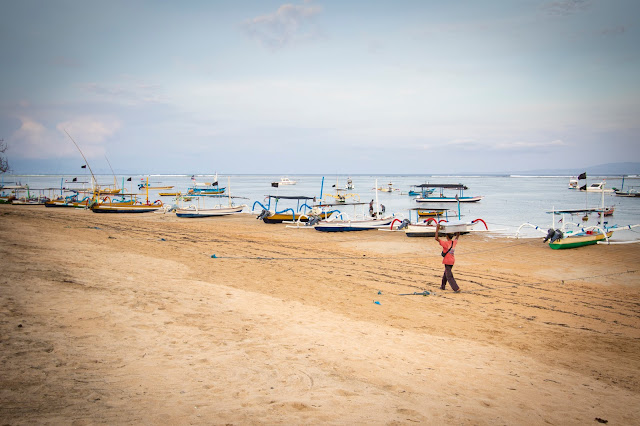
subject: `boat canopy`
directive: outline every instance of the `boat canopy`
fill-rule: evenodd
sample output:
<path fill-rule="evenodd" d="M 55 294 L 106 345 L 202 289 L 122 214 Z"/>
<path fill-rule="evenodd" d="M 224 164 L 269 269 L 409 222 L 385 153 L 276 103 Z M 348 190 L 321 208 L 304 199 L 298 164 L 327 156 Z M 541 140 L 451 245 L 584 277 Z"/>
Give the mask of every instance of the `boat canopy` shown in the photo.
<path fill-rule="evenodd" d="M 451 189 L 462 190 L 466 190 L 469 188 L 465 185 L 459 184 L 421 184 L 419 185 L 415 185 L 415 187 L 420 188 L 434 188 Z"/>
<path fill-rule="evenodd" d="M 414 207 L 407 210 L 414 211 L 419 211 L 417 210 L 424 211 L 448 211 L 453 209 L 444 208 L 440 208 L 422 207 Z"/>
<path fill-rule="evenodd" d="M 304 200 L 315 200 L 316 198 L 317 197 L 299 196 L 294 196 L 276 195 L 267 195 L 266 197 L 278 199 L 285 199 Z"/>

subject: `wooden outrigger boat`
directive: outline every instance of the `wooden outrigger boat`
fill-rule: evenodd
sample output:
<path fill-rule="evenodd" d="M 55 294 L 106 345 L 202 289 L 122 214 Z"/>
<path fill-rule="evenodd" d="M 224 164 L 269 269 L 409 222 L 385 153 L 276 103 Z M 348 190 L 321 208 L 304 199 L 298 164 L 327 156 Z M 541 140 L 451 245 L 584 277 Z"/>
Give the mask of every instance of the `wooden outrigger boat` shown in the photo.
<path fill-rule="evenodd" d="M 314 225 L 314 230 L 322 232 L 345 232 L 360 231 L 380 229 L 386 228 L 390 226 L 394 220 L 398 220 L 393 216 L 388 216 L 379 218 L 365 219 L 360 220 L 354 219 L 333 220 L 329 218 Z"/>
<path fill-rule="evenodd" d="M 408 191 L 408 195 L 411 196 L 417 196 L 426 197 L 435 191 L 435 188 L 430 186 L 427 184 L 421 184 L 417 185 L 412 185 L 410 190 Z"/>
<path fill-rule="evenodd" d="M 149 189 L 150 190 L 168 190 L 173 188 L 175 186 L 150 186 L 148 187 L 143 184 L 138 184 L 139 190 Z"/>
<path fill-rule="evenodd" d="M 57 198 L 48 201 L 44 203 L 45 207 L 52 207 L 75 208 L 87 208 L 92 201 L 93 197 L 86 196 L 80 200 L 79 197 L 80 192 L 75 190 L 68 190 L 74 194 L 67 196 L 61 196 Z"/>
<path fill-rule="evenodd" d="M 548 244 L 551 249 L 567 249 L 597 244 L 599 241 L 608 240 L 613 235 L 613 231 L 587 230 L 586 231 L 566 236 Z"/>
<path fill-rule="evenodd" d="M 175 210 L 176 216 L 182 218 L 201 218 L 222 216 L 240 213 L 247 206 L 243 204 L 238 206 L 222 207 L 205 209 L 201 209 L 194 205 L 184 208 L 180 208 Z"/>
<path fill-rule="evenodd" d="M 445 219 L 430 218 L 422 222 L 408 224 L 405 229 L 405 235 L 408 237 L 434 237 L 436 233 L 436 227 L 439 222 L 441 225 L 441 233 L 455 233 L 466 234 L 472 232 L 487 232 L 488 228 L 486 222 L 481 219 L 477 219 L 468 222 L 460 221 L 452 221 L 450 222 Z M 485 230 L 475 228 L 478 223 L 481 223 L 485 226 Z"/>
<path fill-rule="evenodd" d="M 464 190 L 468 189 L 467 186 L 460 184 L 424 184 L 420 187 L 439 189 L 439 194 L 434 196 L 430 194 L 416 198 L 415 201 L 421 203 L 439 203 L 478 202 L 484 197 L 480 196 L 464 196 Z M 454 196 L 445 196 L 444 189 L 460 191 Z"/>
<path fill-rule="evenodd" d="M 192 176 L 191 179 L 193 183 L 193 186 L 187 189 L 187 194 L 192 195 L 219 195 L 225 193 L 226 187 L 220 187 L 218 181 L 218 177 L 217 173 L 216 173 L 214 182 L 196 182 L 195 177 L 196 176 Z"/>
<path fill-rule="evenodd" d="M 316 200 L 316 197 L 298 196 L 290 196 L 268 195 L 266 198 L 268 202 L 266 206 L 258 201 L 254 202 L 252 209 L 254 212 L 256 205 L 260 205 L 263 209 L 256 218 L 266 223 L 272 224 L 277 223 L 283 223 L 284 221 L 303 222 L 309 221 L 310 217 L 319 217 L 322 219 L 328 218 L 328 213 L 323 211 L 317 206 L 310 206 L 307 202 Z M 280 200 L 295 200 L 297 204 L 295 208 L 286 208 L 282 210 L 278 210 L 278 204 Z M 273 208 L 271 205 L 273 201 Z"/>
<path fill-rule="evenodd" d="M 204 208 L 200 206 L 200 202 L 212 197 L 198 197 L 198 202 L 187 207 L 175 209 L 176 216 L 182 218 L 201 218 L 223 216 L 239 213 L 248 205 L 244 204 L 237 206 L 233 205 L 232 198 L 229 190 L 228 195 L 228 205 L 225 206 L 221 204 L 211 208 Z M 230 179 L 228 185 L 230 189 Z"/>
<path fill-rule="evenodd" d="M 547 234 L 542 242 L 549 242 L 549 247 L 555 250 L 577 248 L 606 242 L 607 244 L 615 231 L 632 229 L 640 226 L 640 224 L 633 225 L 629 225 L 621 227 L 616 225 L 609 227 L 602 220 L 602 215 L 598 225 L 584 227 L 580 224 L 571 222 L 565 219 L 565 214 L 583 214 L 587 217 L 588 213 L 597 212 L 604 212 L 604 209 L 597 209 L 588 208 L 584 209 L 575 209 L 553 210 L 549 212 L 553 216 L 551 228 L 546 231 L 540 227 L 527 223 L 522 224 L 518 229 L 516 233 L 516 238 L 518 238 L 523 227 L 530 227 Z M 555 217 L 556 213 L 562 215 L 562 228 L 555 228 Z M 572 225 L 572 229 L 567 228 Z"/>
<path fill-rule="evenodd" d="M 113 200 L 109 197 L 106 197 L 100 202 L 94 199 L 94 202 L 90 204 L 89 208 L 95 213 L 144 213 L 156 211 L 163 207 L 163 203 L 160 199 L 150 204 L 148 196 L 148 185 L 146 191 L 146 203 L 143 203 L 137 200 L 137 196 L 134 194 L 121 194 L 121 200 Z"/>
<path fill-rule="evenodd" d="M 354 213 L 352 218 L 345 213 L 335 210 L 324 220 L 319 220 L 312 226 L 316 231 L 325 232 L 348 232 L 381 229 L 387 228 L 397 219 L 395 215 L 389 215 L 382 217 L 383 210 L 378 202 L 377 191 L 377 179 L 375 183 L 376 193 L 376 203 L 375 207 L 370 203 L 363 203 L 359 202 L 347 204 L 354 207 Z M 369 205 L 370 211 L 369 216 L 365 216 L 364 210 L 365 205 Z M 362 206 L 362 212 L 360 215 L 356 214 L 356 206 Z M 319 206 L 323 208 L 335 206 L 324 204 Z M 338 205 L 342 207 L 343 203 Z"/>

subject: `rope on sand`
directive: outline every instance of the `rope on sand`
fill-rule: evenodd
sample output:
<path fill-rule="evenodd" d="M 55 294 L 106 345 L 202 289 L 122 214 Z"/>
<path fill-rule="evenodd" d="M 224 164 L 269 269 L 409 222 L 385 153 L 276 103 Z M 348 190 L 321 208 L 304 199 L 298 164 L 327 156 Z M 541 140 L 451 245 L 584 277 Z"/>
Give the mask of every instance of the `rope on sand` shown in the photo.
<path fill-rule="evenodd" d="M 558 281 L 542 281 L 540 282 L 515 284 L 506 286 L 492 287 L 491 288 L 487 287 L 479 289 L 471 290 L 463 290 L 464 293 L 472 293 L 486 291 L 498 290 L 511 288 L 524 287 L 534 287 L 539 285 L 550 284 L 554 284 Z M 625 271 L 598 275 L 584 276 L 585 277 L 568 278 L 560 280 L 562 285 L 567 281 L 572 281 L 587 280 L 595 278 L 609 277 L 614 276 L 618 276 L 626 274 L 638 272 L 637 270 L 629 270 Z"/>

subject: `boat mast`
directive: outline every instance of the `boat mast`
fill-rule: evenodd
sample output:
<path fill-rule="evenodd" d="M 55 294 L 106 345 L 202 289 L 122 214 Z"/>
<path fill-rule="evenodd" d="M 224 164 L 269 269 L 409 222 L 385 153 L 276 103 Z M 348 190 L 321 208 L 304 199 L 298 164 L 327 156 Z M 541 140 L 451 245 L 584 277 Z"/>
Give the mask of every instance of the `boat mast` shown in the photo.
<path fill-rule="evenodd" d="M 72 141 L 80 153 L 83 158 L 85 162 L 85 163 L 89 169 L 92 176 L 92 179 L 94 183 L 94 187 L 98 187 L 97 180 L 86 158 L 75 141 L 66 130 L 65 128 L 64 131 L 67 135 Z"/>
<path fill-rule="evenodd" d="M 378 181 L 376 178 L 375 183 L 375 189 L 376 207 L 376 219 L 380 218 L 379 217 L 380 209 L 379 210 L 378 193 Z"/>
<path fill-rule="evenodd" d="M 115 189 L 117 189 L 117 185 L 116 176 L 114 171 L 106 155 L 105 156 L 105 157 L 114 177 L 114 185 Z M 121 192 L 124 192 L 124 184 L 123 187 L 123 191 Z"/>

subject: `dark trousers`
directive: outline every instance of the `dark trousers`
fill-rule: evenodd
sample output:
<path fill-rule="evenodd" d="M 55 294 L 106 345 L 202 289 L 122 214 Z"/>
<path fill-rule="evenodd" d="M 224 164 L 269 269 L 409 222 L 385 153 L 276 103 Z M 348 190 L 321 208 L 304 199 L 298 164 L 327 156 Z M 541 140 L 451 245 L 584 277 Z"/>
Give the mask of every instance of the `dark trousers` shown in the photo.
<path fill-rule="evenodd" d="M 452 272 L 453 265 L 445 265 L 445 270 L 442 279 L 441 289 L 444 290 L 447 282 L 450 284 L 451 288 L 455 291 L 459 290 L 459 286 L 457 284 Z"/>

